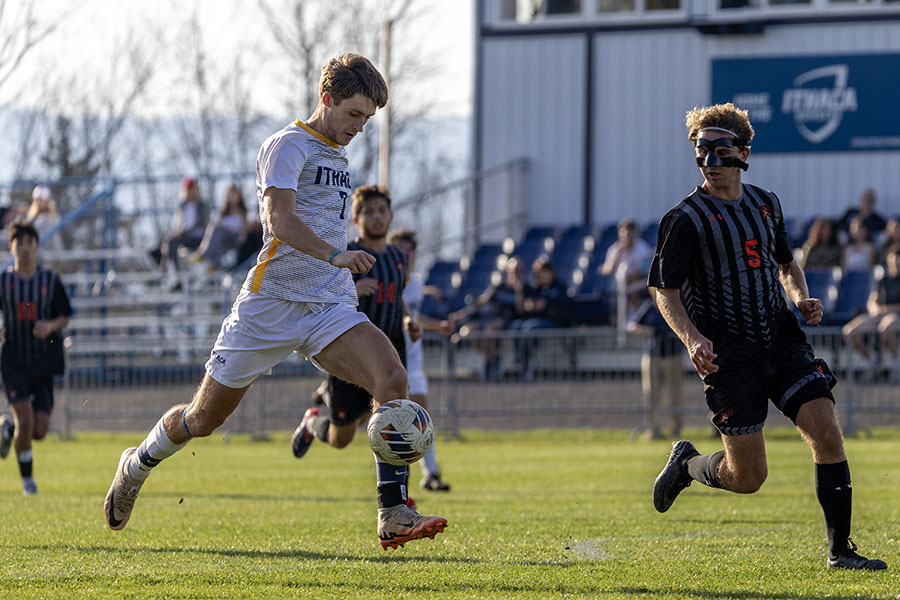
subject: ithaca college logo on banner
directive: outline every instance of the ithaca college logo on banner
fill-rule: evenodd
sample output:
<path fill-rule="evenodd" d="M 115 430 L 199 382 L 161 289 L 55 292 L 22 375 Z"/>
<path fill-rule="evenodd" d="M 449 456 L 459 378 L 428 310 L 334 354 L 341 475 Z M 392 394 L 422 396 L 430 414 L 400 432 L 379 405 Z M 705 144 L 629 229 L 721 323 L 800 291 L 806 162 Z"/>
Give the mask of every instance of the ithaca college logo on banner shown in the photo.
<path fill-rule="evenodd" d="M 885 150 L 900 149 L 900 88 L 893 74 L 900 72 L 900 54 L 863 55 L 778 58 L 716 59 L 712 61 L 712 102 L 731 102 L 749 111 L 756 134 L 752 144 L 753 152 L 799 152 Z"/>

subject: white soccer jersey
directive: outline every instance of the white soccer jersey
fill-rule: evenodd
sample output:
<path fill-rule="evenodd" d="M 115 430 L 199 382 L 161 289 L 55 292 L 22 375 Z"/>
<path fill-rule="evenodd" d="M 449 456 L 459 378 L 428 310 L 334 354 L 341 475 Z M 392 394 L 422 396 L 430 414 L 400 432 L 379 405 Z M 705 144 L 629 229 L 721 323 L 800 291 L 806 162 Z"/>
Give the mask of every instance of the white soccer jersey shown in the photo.
<path fill-rule="evenodd" d="M 406 303 L 411 317 L 416 318 L 420 315 L 424 298 L 424 280 L 417 274 L 412 272 L 402 292 L 402 298 Z M 413 342 L 410 338 L 405 326 L 403 330 L 406 353 L 406 368 L 411 377 L 412 373 L 424 371 L 423 346 L 421 338 L 417 341 Z"/>
<path fill-rule="evenodd" d="M 250 271 L 243 285 L 244 289 L 268 297 L 298 302 L 357 303 L 356 290 L 349 270 L 336 267 L 301 252 L 275 238 L 269 229 L 263 206 L 263 194 L 268 187 L 296 190 L 295 214 L 318 236 L 339 250 L 347 249 L 346 224 L 351 215 L 351 197 L 352 189 L 345 149 L 298 120 L 266 139 L 260 149 L 257 159 L 257 193 L 263 230 L 263 244 L 254 267 Z"/>

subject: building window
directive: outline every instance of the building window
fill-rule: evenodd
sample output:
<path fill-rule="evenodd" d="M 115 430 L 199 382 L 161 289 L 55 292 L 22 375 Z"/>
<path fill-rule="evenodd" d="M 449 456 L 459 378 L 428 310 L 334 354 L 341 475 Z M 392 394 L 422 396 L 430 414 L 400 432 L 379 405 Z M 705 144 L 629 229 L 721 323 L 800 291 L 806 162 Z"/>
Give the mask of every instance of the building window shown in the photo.
<path fill-rule="evenodd" d="M 605 13 L 616 12 L 625 12 L 629 11 L 633 12 L 635 9 L 634 0 L 596 0 L 597 12 Z"/>
<path fill-rule="evenodd" d="M 647 11 L 660 10 L 676 10 L 681 8 L 681 0 L 645 0 L 645 8 Z"/>

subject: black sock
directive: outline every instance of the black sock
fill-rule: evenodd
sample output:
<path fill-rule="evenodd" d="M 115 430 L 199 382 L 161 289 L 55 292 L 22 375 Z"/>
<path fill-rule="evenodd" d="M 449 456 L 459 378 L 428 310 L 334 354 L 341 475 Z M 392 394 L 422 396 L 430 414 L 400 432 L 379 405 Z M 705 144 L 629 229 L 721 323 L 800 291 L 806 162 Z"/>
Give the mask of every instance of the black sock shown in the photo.
<path fill-rule="evenodd" d="M 31 449 L 22 453 L 18 457 L 18 463 L 20 474 L 23 479 L 32 476 L 33 463 Z"/>
<path fill-rule="evenodd" d="M 815 481 L 817 498 L 824 512 L 826 527 L 831 555 L 836 556 L 848 547 L 848 540 L 850 531 L 852 506 L 852 491 L 850 481 L 850 473 L 847 460 L 836 464 L 815 464 Z"/>
<path fill-rule="evenodd" d="M 720 451 L 713 454 L 707 455 L 696 455 L 686 460 L 687 471 L 693 479 L 705 485 L 715 488 L 723 488 L 718 477 L 718 468 L 725 455 L 725 451 Z"/>
<path fill-rule="evenodd" d="M 314 435 L 316 439 L 328 443 L 328 432 L 331 422 L 329 416 L 321 416 L 311 419 L 312 422 L 308 428 Z"/>
<path fill-rule="evenodd" d="M 407 486 L 398 482 L 392 482 L 377 485 L 378 508 L 387 508 L 398 505 L 407 503 Z"/>

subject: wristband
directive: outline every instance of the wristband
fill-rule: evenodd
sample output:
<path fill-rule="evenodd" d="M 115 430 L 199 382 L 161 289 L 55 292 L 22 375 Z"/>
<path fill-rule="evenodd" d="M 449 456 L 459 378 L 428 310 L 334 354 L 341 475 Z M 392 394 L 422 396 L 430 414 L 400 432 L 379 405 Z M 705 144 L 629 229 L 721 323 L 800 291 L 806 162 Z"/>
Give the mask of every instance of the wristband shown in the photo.
<path fill-rule="evenodd" d="M 327 261 L 328 263 L 333 265 L 333 260 L 336 256 L 342 252 L 344 251 L 340 250 L 336 250 L 328 257 Z"/>

